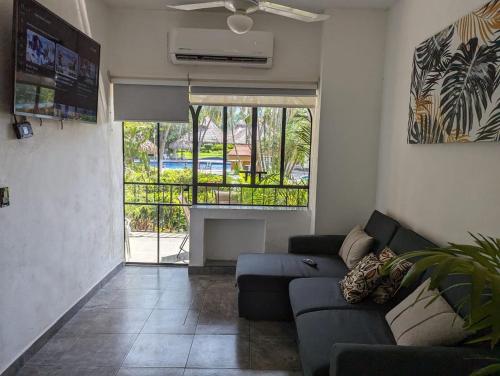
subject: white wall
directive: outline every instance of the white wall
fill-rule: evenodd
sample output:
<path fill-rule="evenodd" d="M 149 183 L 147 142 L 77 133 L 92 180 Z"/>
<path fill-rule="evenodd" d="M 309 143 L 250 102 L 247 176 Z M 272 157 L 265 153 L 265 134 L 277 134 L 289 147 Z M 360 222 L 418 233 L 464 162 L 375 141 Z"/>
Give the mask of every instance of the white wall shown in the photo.
<path fill-rule="evenodd" d="M 467 231 L 478 232 L 493 236 L 500 236 L 500 170 L 498 166 L 500 159 L 500 147 L 499 143 L 427 145 L 407 145 L 406 141 L 413 49 L 421 42 L 455 21 L 462 16 L 484 4 L 486 0 L 400 0 L 389 12 L 387 35 L 387 51 L 383 92 L 384 102 L 383 106 L 377 201 L 378 208 L 391 214 L 423 234 L 438 242 L 457 241 L 470 241 Z"/>
<path fill-rule="evenodd" d="M 111 16 L 112 29 L 110 38 L 113 49 L 112 62 L 110 70 L 113 76 L 135 77 L 173 78 L 186 77 L 189 72 L 193 77 L 257 80 L 288 81 L 302 81 L 317 82 L 320 74 L 319 67 L 321 24 L 308 24 L 276 16 L 259 14 L 251 15 L 255 22 L 253 29 L 261 31 L 272 31 L 275 36 L 275 52 L 274 67 L 270 69 L 261 69 L 201 66 L 182 66 L 172 64 L 168 58 L 167 49 L 167 36 L 170 29 L 177 27 L 208 28 L 226 29 L 227 13 L 211 12 L 147 11 L 128 9 L 113 9 Z"/>
<path fill-rule="evenodd" d="M 203 266 L 206 259 L 225 260 L 236 260 L 239 254 L 246 252 L 277 252 L 286 253 L 288 248 L 288 240 L 290 236 L 310 233 L 311 219 L 311 210 L 299 208 L 267 208 L 235 207 L 212 207 L 200 205 L 191 208 L 190 233 L 190 266 Z M 214 220 L 219 223 L 219 220 L 234 222 L 228 230 L 242 235 L 239 244 L 235 246 L 234 241 L 235 237 L 224 234 L 219 225 L 215 230 L 212 225 Z M 219 253 L 216 249 L 214 253 L 215 246 L 225 248 L 230 252 Z M 249 225 L 253 227 L 251 231 L 245 231 Z"/>
<path fill-rule="evenodd" d="M 121 130 L 107 120 L 106 98 L 101 98 L 99 105 L 99 125 L 92 125 L 67 122 L 61 131 L 57 122 L 45 121 L 42 127 L 33 119 L 35 137 L 19 142 L 12 131 L 10 109 L 12 0 L 0 0 L 0 186 L 9 186 L 12 206 L 0 209 L 0 301 L 0 373 L 60 317 L 123 259 L 123 246 L 121 166 Z M 92 35 L 103 45 L 102 68 L 106 71 L 109 59 L 107 55 L 109 44 L 106 36 L 108 9 L 98 0 L 87 0 Z M 45 0 L 41 2 L 82 30 L 81 19 L 77 11 L 77 1 Z"/>
<path fill-rule="evenodd" d="M 345 233 L 355 225 L 364 222 L 373 210 L 375 205 L 381 104 L 382 78 L 384 61 L 384 47 L 386 23 L 386 12 L 379 10 L 355 10 L 340 9 L 329 12 L 333 17 L 323 24 L 321 70 L 321 113 L 319 133 L 319 152 L 317 170 L 316 216 L 315 221 L 316 233 Z"/>
<path fill-rule="evenodd" d="M 227 219 L 206 219 L 204 222 L 204 250 L 207 260 L 215 260 L 236 261 L 240 253 L 247 252 L 264 252 L 265 248 L 266 219 L 237 219 L 229 218 Z"/>

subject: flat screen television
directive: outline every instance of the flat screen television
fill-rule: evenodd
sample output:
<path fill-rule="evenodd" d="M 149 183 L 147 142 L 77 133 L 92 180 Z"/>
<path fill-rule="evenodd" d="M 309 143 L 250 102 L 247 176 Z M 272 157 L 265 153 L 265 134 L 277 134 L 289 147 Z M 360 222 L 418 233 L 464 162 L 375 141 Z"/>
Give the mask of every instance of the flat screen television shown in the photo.
<path fill-rule="evenodd" d="M 13 29 L 14 41 L 14 79 L 13 114 L 52 119 L 71 119 L 97 123 L 99 80 L 100 45 L 95 41 L 34 0 L 16 0 L 14 4 L 14 25 Z"/>

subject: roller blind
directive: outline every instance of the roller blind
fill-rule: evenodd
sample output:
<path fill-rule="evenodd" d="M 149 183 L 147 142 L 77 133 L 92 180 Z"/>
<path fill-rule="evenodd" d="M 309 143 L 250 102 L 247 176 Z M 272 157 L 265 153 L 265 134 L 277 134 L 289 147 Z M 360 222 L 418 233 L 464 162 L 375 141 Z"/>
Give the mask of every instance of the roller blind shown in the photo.
<path fill-rule="evenodd" d="M 316 103 L 317 90 L 313 88 L 296 88 L 252 87 L 200 86 L 192 85 L 190 89 L 190 103 L 193 104 L 225 105 L 230 106 L 234 105 L 245 106 L 256 106 L 285 107 L 289 108 L 294 107 L 306 108 L 311 108 L 315 107 Z"/>
<path fill-rule="evenodd" d="M 191 85 L 191 94 L 198 95 L 228 95 L 251 96 L 285 96 L 316 97 L 316 89 L 285 88 L 275 88 L 237 87 L 197 86 Z"/>
<path fill-rule="evenodd" d="M 114 106 L 114 117 L 116 121 L 144 121 L 167 122 L 179 122 L 184 123 L 189 121 L 189 93 L 188 86 L 149 85 L 133 84 L 114 84 L 113 90 Z"/>

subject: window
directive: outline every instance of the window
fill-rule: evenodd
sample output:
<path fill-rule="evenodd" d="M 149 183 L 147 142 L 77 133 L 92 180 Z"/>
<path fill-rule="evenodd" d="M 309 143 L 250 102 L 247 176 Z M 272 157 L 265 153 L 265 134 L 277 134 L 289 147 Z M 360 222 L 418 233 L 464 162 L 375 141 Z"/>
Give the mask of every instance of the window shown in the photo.
<path fill-rule="evenodd" d="M 238 106 L 206 106 L 200 105 L 190 107 L 193 124 L 193 134 L 199 134 L 194 143 L 193 163 L 197 166 L 194 179 L 196 183 L 193 188 L 193 204 L 307 207 L 309 202 L 309 171 L 311 142 L 312 112 L 306 108 L 246 107 Z"/>

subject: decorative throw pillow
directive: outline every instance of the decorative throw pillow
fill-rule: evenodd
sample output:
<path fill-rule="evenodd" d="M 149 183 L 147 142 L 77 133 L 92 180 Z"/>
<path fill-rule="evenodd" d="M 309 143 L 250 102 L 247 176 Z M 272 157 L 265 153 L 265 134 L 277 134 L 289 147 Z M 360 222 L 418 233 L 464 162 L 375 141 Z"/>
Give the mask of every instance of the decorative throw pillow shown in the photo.
<path fill-rule="evenodd" d="M 443 297 L 439 296 L 436 300 L 429 304 L 432 299 L 439 293 L 437 290 L 429 290 L 430 280 L 427 280 L 397 306 L 387 313 L 386 318 L 397 344 L 405 346 L 444 346 L 457 344 L 467 337 L 467 333 L 464 328 L 464 320 L 454 312 L 453 308 L 449 305 Z"/>
<path fill-rule="evenodd" d="M 351 269 L 358 264 L 358 263 L 370 250 L 373 243 L 373 238 L 368 235 L 363 231 L 362 227 L 358 225 L 348 234 L 343 243 L 339 252 L 340 257 L 341 257 L 349 269 Z"/>
<path fill-rule="evenodd" d="M 379 304 L 384 304 L 394 296 L 398 290 L 405 275 L 409 271 L 413 264 L 403 259 L 393 266 L 388 276 L 383 277 L 378 285 L 371 295 L 372 299 Z M 384 264 L 398 256 L 393 251 L 386 247 L 378 256 L 379 260 Z"/>
<path fill-rule="evenodd" d="M 341 290 L 347 302 L 352 303 L 358 303 L 366 297 L 373 291 L 381 277 L 380 270 L 383 264 L 373 253 L 371 253 L 363 258 L 353 269 L 349 271 L 345 277 L 339 282 Z"/>

